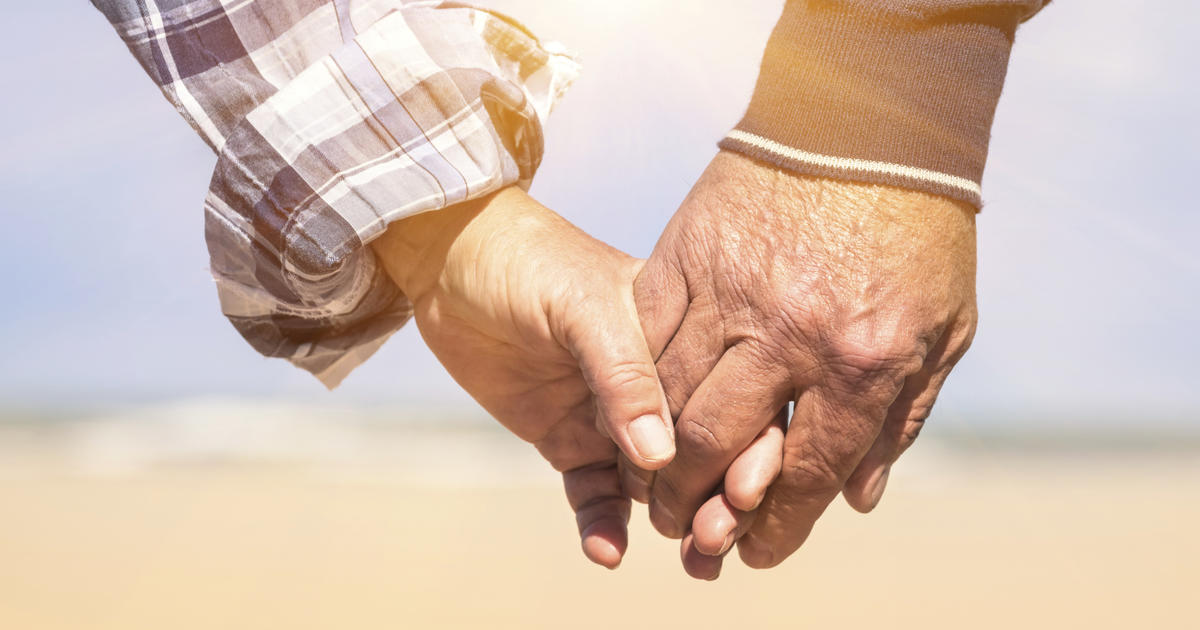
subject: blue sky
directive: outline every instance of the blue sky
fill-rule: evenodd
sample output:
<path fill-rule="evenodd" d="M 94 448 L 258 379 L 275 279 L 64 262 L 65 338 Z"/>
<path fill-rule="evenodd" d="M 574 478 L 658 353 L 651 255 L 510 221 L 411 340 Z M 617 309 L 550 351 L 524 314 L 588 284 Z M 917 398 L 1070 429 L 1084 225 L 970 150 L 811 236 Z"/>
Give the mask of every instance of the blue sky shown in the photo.
<path fill-rule="evenodd" d="M 946 386 L 936 416 L 1018 424 L 1200 422 L 1200 332 L 1200 220 L 1194 195 L 1200 133 L 1194 28 L 1200 7 L 1181 0 L 1139 6 L 1106 1 L 1053 4 L 1020 32 L 995 126 L 984 190 L 987 206 L 979 220 L 981 325 L 975 346 Z M 215 159 L 154 88 L 96 10 L 81 1 L 47 0 L 6 8 L 10 30 L 0 43 L 6 86 L 0 119 L 0 267 L 9 271 L 0 323 L 0 404 L 92 403 L 213 395 L 459 407 L 472 406 L 422 345 L 414 329 L 404 330 L 332 395 L 296 368 L 256 356 L 219 314 L 203 244 L 201 202 Z M 491 1 L 581 54 L 585 73 L 547 125 L 547 158 L 532 193 L 599 238 L 641 257 L 650 253 L 658 234 L 747 102 L 761 49 L 782 3 L 775 1 L 684 3 L 643 0 Z"/>

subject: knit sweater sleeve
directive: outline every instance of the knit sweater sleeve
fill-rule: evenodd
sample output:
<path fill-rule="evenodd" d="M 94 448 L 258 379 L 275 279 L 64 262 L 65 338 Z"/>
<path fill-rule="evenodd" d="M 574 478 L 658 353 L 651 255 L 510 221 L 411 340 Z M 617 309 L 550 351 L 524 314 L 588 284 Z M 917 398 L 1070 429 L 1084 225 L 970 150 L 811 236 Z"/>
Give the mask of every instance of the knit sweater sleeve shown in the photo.
<path fill-rule="evenodd" d="M 1005 77 L 1009 55 L 1017 25 L 1039 11 L 1049 0 L 789 0 L 766 48 L 756 88 L 746 114 L 719 146 L 804 174 L 910 188 L 945 195 L 980 207 L 982 178 L 993 117 Z"/>

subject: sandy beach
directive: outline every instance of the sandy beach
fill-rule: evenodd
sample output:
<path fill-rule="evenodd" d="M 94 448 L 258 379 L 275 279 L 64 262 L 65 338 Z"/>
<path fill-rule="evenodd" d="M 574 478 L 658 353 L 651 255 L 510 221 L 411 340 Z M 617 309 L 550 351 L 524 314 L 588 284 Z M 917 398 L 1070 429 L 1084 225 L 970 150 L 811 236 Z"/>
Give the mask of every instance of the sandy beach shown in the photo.
<path fill-rule="evenodd" d="M 1200 471 L 1190 451 L 1040 453 L 965 451 L 934 439 L 914 450 L 896 473 L 880 509 L 865 517 L 837 502 L 802 551 L 778 569 L 756 573 L 731 560 L 716 583 L 693 582 L 678 567 L 676 542 L 659 538 L 646 523 L 644 507 L 635 508 L 629 556 L 615 573 L 588 564 L 579 552 L 573 522 L 553 472 L 543 468 L 531 450 L 491 429 L 353 431 L 292 423 L 260 434 L 263 445 L 275 430 L 293 436 L 272 453 L 229 453 L 234 437 L 179 439 L 180 431 L 117 421 L 50 430 L 27 425 L 0 431 L 0 628 L 290 628 L 867 628 L 1200 628 L 1195 592 L 1200 585 Z M 444 454 L 455 447 L 470 465 L 457 465 Z M 336 444 L 312 456 L 314 444 Z"/>

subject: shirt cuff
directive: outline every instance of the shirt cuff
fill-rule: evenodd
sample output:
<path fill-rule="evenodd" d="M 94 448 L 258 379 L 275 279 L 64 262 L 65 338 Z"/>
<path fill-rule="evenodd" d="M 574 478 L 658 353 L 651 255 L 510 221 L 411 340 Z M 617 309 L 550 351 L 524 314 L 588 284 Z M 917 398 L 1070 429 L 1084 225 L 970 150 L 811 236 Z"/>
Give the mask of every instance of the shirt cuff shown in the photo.
<path fill-rule="evenodd" d="M 947 196 L 980 207 L 983 174 L 991 125 L 1006 73 L 1009 54 L 1017 25 L 1046 4 L 1041 0 L 906 0 L 813 2 L 789 0 L 767 46 L 754 95 L 744 119 L 720 142 L 720 146 L 802 174 L 905 187 Z"/>
<path fill-rule="evenodd" d="M 205 205 L 206 236 L 223 311 L 246 340 L 263 355 L 286 358 L 333 388 L 411 317 L 411 305 L 377 263 L 367 245 L 396 220 L 486 195 L 510 184 L 528 187 L 542 157 L 541 122 L 578 74 L 578 65 L 559 48 L 541 43 L 520 26 L 489 12 L 463 7 L 436 8 L 425 2 L 390 13 L 331 54 L 314 63 L 256 108 L 230 133 L 221 150 Z"/>

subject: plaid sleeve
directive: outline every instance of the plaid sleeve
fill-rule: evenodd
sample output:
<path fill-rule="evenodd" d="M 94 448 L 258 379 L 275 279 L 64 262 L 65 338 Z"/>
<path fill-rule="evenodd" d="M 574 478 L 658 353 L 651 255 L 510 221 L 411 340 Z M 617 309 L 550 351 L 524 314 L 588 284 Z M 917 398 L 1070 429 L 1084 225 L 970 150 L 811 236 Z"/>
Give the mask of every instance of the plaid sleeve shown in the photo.
<path fill-rule="evenodd" d="M 381 0 L 224 0 L 95 0 L 166 96 L 219 155 L 204 207 L 206 235 L 222 310 L 247 341 L 263 355 L 285 358 L 334 387 L 411 317 L 411 305 L 376 263 L 367 245 L 393 221 L 488 194 L 509 184 L 527 187 L 542 159 L 541 122 L 577 75 L 579 66 L 556 46 L 541 43 L 521 26 L 497 14 L 449 2 Z"/>

